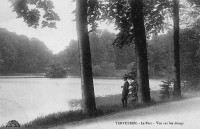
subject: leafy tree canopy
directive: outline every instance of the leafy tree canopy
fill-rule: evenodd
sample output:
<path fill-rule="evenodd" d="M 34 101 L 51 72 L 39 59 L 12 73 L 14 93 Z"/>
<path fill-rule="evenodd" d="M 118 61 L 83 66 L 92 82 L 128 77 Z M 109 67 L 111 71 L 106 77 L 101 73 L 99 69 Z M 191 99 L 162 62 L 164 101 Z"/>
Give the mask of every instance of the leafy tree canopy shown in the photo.
<path fill-rule="evenodd" d="M 46 67 L 49 62 L 51 57 L 52 57 L 52 53 L 43 42 L 35 38 L 33 38 L 29 39 L 29 38 L 23 35 L 18 35 L 14 33 L 10 32 L 5 29 L 0 28 L 0 72 L 3 73 L 12 73 L 19 72 L 17 73 L 43 72 L 45 67 Z"/>
<path fill-rule="evenodd" d="M 200 1 L 198 0 L 186 0 L 197 7 L 200 7 Z"/>
<path fill-rule="evenodd" d="M 114 45 L 120 48 L 124 46 L 125 45 L 129 45 L 133 43 L 132 41 L 134 40 L 133 25 L 131 21 L 131 7 L 130 2 L 127 1 L 129 0 L 105 0 L 105 1 L 100 4 L 102 4 L 101 8 L 102 14 L 102 18 L 100 19 L 107 19 L 111 23 L 115 23 L 116 27 L 116 29 L 120 30 L 114 42 Z M 145 25 L 145 26 L 147 34 L 156 33 L 156 34 L 163 30 L 164 30 L 165 22 L 164 23 L 165 18 L 165 14 L 171 12 L 172 5 L 171 1 L 155 0 L 144 0 L 144 5 Z"/>
<path fill-rule="evenodd" d="M 88 24 L 90 28 L 89 33 L 93 31 L 95 31 L 98 26 L 98 22 L 97 22 L 98 20 L 96 19 L 100 19 L 101 14 L 100 5 L 99 3 L 101 3 L 101 1 L 95 0 L 87 0 L 87 18 Z M 76 13 L 76 8 L 72 13 L 76 15 L 77 11 Z M 76 0 L 71 0 L 74 2 L 76 2 Z"/>
<path fill-rule="evenodd" d="M 57 13 L 54 12 L 54 6 L 52 1 L 50 0 L 8 0 L 12 3 L 13 11 L 17 13 L 17 17 L 19 18 L 23 18 L 25 23 L 27 23 L 28 26 L 31 27 L 37 28 L 38 27 L 40 23 L 40 19 L 42 18 L 41 23 L 42 27 L 46 27 L 55 28 L 56 26 L 56 21 L 59 21 L 60 19 Z M 42 12 L 44 12 L 43 15 L 44 16 L 41 16 Z"/>

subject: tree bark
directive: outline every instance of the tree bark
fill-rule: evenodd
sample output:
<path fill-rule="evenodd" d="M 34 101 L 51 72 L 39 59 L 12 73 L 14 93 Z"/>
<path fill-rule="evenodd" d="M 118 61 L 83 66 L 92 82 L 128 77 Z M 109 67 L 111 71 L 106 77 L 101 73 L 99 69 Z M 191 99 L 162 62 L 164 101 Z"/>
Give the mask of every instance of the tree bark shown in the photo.
<path fill-rule="evenodd" d="M 134 28 L 135 42 L 135 48 L 137 67 L 137 81 L 139 86 L 138 91 L 138 98 L 139 96 L 138 102 L 141 103 L 150 102 L 151 99 L 150 94 L 149 81 L 148 68 L 147 49 L 146 36 L 144 24 L 143 4 L 143 1 L 141 0 L 131 0 L 131 12 L 132 16 L 131 17 Z"/>
<path fill-rule="evenodd" d="M 169 67 L 168 68 L 169 76 L 172 76 L 174 72 L 173 73 L 174 69 L 174 62 L 173 64 L 174 60 L 173 56 L 174 58 L 173 53 L 174 47 L 173 46 L 173 42 L 169 42 L 168 46 L 169 44 L 169 51 L 168 56 L 169 54 L 169 60 L 168 65 Z"/>
<path fill-rule="evenodd" d="M 90 46 L 88 30 L 87 25 L 87 0 L 77 0 L 76 3 L 76 21 L 77 33 L 79 44 L 80 59 L 81 71 L 81 82 L 82 98 L 83 102 L 82 105 L 84 109 L 84 110 L 89 116 L 95 115 L 96 109 L 95 97 L 94 90 L 93 81 L 92 70 L 91 57 Z"/>
<path fill-rule="evenodd" d="M 174 21 L 174 72 L 175 76 L 174 80 L 175 78 L 174 87 L 174 97 L 177 98 L 181 97 L 181 93 L 180 80 L 180 62 L 179 47 L 179 0 L 173 0 L 174 7 L 173 8 L 174 18 L 173 23 Z"/>

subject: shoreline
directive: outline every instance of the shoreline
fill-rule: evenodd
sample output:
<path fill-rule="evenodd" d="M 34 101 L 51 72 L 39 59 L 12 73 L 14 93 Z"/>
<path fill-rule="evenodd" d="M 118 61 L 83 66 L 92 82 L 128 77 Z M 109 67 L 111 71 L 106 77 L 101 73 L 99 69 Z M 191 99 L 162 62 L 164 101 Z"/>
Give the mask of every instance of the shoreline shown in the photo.
<path fill-rule="evenodd" d="M 113 105 L 117 104 L 121 105 L 121 96 L 123 95 L 119 94 L 117 94 L 113 95 L 99 96 L 97 96 L 95 98 L 97 108 L 99 106 L 100 106 L 108 104 L 113 104 Z M 160 91 L 158 90 L 152 90 L 154 91 L 150 91 L 151 95 L 151 99 L 154 101 L 159 102 L 160 100 L 160 96 L 159 98 L 160 94 Z M 79 99 L 74 99 L 69 102 L 72 107 L 74 106 L 74 108 L 79 107 L 81 103 L 81 100 Z M 129 100 L 131 99 L 130 97 Z"/>
<path fill-rule="evenodd" d="M 0 75 L 0 79 L 4 79 L 9 78 L 7 79 L 12 78 L 48 78 L 44 75 L 46 75 L 46 73 L 12 73 L 14 74 Z M 121 76 L 109 77 L 111 76 L 93 76 L 93 79 L 109 79 L 113 80 L 118 79 L 124 80 L 123 79 Z M 80 76 L 74 75 L 69 75 L 69 76 L 65 78 L 81 78 Z M 166 78 L 159 78 L 151 77 L 148 79 L 157 80 L 162 80 Z M 57 79 L 56 78 L 53 78 L 53 79 Z M 58 79 L 59 79 L 61 78 L 57 78 Z"/>

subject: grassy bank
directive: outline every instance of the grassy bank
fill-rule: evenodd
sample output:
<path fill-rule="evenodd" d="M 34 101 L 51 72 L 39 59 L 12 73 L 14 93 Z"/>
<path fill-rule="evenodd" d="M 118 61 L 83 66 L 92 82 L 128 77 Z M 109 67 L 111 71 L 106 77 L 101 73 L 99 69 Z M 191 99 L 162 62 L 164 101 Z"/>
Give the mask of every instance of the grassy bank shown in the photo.
<path fill-rule="evenodd" d="M 111 95 L 103 97 L 96 97 L 97 111 L 97 113 L 95 117 L 101 117 L 99 116 L 105 115 L 114 114 L 112 113 L 121 112 L 127 110 L 132 110 L 140 108 L 148 107 L 149 106 L 159 104 L 164 102 L 162 101 L 160 101 L 159 96 L 160 96 L 159 91 L 151 91 L 152 102 L 145 104 L 129 104 L 127 108 L 122 108 L 121 101 L 121 96 L 120 94 L 116 95 Z M 85 114 L 82 110 L 72 110 L 74 111 L 69 111 L 56 113 L 50 114 L 46 116 L 41 116 L 32 121 L 21 126 L 22 129 L 30 128 L 33 129 L 43 129 L 59 125 L 63 124 L 67 124 L 73 122 L 81 121 L 81 120 L 94 118 L 94 117 L 90 117 Z M 188 98 L 192 97 L 199 96 L 199 93 L 189 93 L 184 93 L 183 96 L 183 98 Z M 80 105 L 81 101 L 82 100 L 73 100 L 69 103 L 72 104 L 70 105 L 75 107 Z M 172 99 L 170 100 L 166 100 L 169 101 L 173 101 Z"/>
<path fill-rule="evenodd" d="M 56 113 L 47 115 L 48 116 L 43 116 L 39 117 L 32 121 L 22 126 L 22 128 L 43 129 L 59 125 L 66 124 L 73 122 L 81 121 L 82 120 L 87 119 L 91 119 L 97 117 L 99 117 L 103 115 L 107 115 L 112 114 L 117 112 L 121 112 L 127 110 L 131 110 L 135 109 L 149 106 L 154 104 L 157 103 L 153 101 L 147 104 L 142 104 L 144 105 L 137 104 L 133 106 L 133 105 L 126 108 L 122 108 L 121 104 L 107 104 L 99 106 L 97 106 L 97 112 L 95 117 L 90 117 L 85 114 L 82 110 L 78 110 L 63 112 Z"/>
<path fill-rule="evenodd" d="M 55 113 L 44 116 L 39 116 L 34 120 L 21 126 L 21 128 L 42 128 L 42 129 L 55 126 L 58 125 L 65 124 L 73 122 L 80 121 L 84 119 L 88 119 L 92 118 L 88 116 L 81 110 L 74 110 L 70 111 Z M 154 104 L 156 103 L 154 102 L 152 102 L 144 105 L 134 104 L 135 105 L 129 104 L 129 105 L 126 109 L 122 108 L 121 101 L 121 94 L 116 94 L 118 95 L 112 95 L 101 97 L 96 97 L 97 112 L 95 117 L 97 117 L 123 111 L 128 110 L 130 110 L 147 106 Z M 75 108 L 80 106 L 81 102 L 81 100 L 72 100 L 70 103 L 71 106 Z M 157 91 L 153 91 L 152 90 L 151 95 L 153 99 L 154 100 L 158 101 L 159 97 L 159 92 Z"/>

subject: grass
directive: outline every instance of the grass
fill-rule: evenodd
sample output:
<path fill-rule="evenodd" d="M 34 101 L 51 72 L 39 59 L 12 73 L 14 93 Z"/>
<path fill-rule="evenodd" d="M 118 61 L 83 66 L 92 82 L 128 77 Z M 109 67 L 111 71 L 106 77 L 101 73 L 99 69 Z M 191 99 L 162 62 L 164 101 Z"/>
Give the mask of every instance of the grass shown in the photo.
<path fill-rule="evenodd" d="M 80 107 L 81 101 L 82 100 L 72 100 L 70 103 L 71 106 L 75 109 L 76 109 L 78 110 L 73 110 L 64 112 L 55 113 L 44 116 L 40 116 L 37 118 L 21 126 L 22 129 L 30 128 L 33 129 L 43 129 L 59 125 L 63 124 L 67 124 L 72 122 L 81 121 L 81 120 L 94 118 L 94 117 L 90 117 L 81 110 L 76 108 L 78 107 Z M 101 97 L 96 97 L 97 111 L 97 113 L 95 117 L 98 117 L 103 115 L 107 115 L 127 110 L 130 110 L 147 106 L 146 104 L 144 105 L 138 105 L 140 104 L 134 105 L 130 105 L 126 108 L 123 108 L 121 104 L 121 94 L 116 94 L 118 95 L 112 95 Z M 152 96 L 156 96 L 160 93 L 153 91 L 151 92 Z M 151 104 L 153 104 L 152 101 Z M 149 102 L 148 106 L 150 104 Z"/>
<path fill-rule="evenodd" d="M 59 125 L 66 124 L 73 122 L 81 121 L 81 120 L 94 118 L 94 117 L 90 117 L 81 110 L 80 109 L 78 110 L 74 110 L 63 112 L 56 113 L 50 114 L 46 116 L 41 116 L 32 121 L 21 126 L 21 129 L 28 129 L 26 128 L 35 129 L 44 129 L 55 126 Z M 96 97 L 97 109 L 97 114 L 95 117 L 99 117 L 99 116 L 112 114 L 117 112 L 121 112 L 127 110 L 132 110 L 140 108 L 148 107 L 149 106 L 158 104 L 163 103 L 163 101 L 160 101 L 159 98 L 159 91 L 151 91 L 151 96 L 153 97 L 151 102 L 144 104 L 138 104 L 130 105 L 126 108 L 122 108 L 121 101 L 121 96 L 120 94 L 116 95 L 111 95 L 103 97 Z M 74 106 L 79 106 L 81 102 L 80 100 L 74 100 L 70 103 Z M 174 101 L 173 100 L 173 99 L 165 101 L 164 102 Z M 1 127 L 0 129 L 2 129 L 5 127 Z"/>
<path fill-rule="evenodd" d="M 39 117 L 32 121 L 23 125 L 23 127 L 34 128 L 42 128 L 42 129 L 57 125 L 63 124 L 65 123 L 69 123 L 74 121 L 78 121 L 89 118 L 82 110 L 74 110 L 76 111 L 71 111 L 55 113 L 45 116 L 43 116 Z"/>
<path fill-rule="evenodd" d="M 20 128 L 24 129 L 28 128 L 33 129 L 44 129 L 55 126 L 59 125 L 66 124 L 77 121 L 82 121 L 80 120 L 95 118 L 93 117 L 91 117 L 86 114 L 81 110 L 75 110 L 73 111 L 61 112 L 39 117 L 32 121 L 21 126 L 23 127 Z M 107 115 L 112 114 L 117 112 L 121 112 L 127 110 L 131 110 L 135 109 L 149 106 L 154 104 L 157 102 L 153 102 L 152 100 L 152 102 L 145 104 L 137 104 L 133 106 L 129 106 L 126 108 L 122 108 L 121 104 L 111 104 L 101 105 L 97 107 L 97 113 L 95 117 L 98 117 L 103 115 Z"/>

